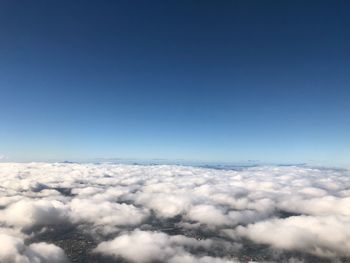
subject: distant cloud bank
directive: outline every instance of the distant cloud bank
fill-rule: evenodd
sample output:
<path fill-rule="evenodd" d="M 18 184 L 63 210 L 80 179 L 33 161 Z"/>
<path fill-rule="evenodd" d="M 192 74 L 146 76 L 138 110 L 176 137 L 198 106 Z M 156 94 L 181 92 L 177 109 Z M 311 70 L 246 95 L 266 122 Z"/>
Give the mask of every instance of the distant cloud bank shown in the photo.
<path fill-rule="evenodd" d="M 31 262 L 35 263 L 58 262 L 69 262 L 70 255 L 55 240 L 43 240 L 43 236 L 68 226 L 93 238 L 94 246 L 86 254 L 114 260 L 122 259 L 128 262 L 209 263 L 246 262 L 250 260 L 275 262 L 307 262 L 308 258 L 320 258 L 331 261 L 350 259 L 350 170 L 286 166 L 250 167 L 237 170 L 223 170 L 171 165 L 156 165 L 152 166 L 100 164 L 49 163 L 0 163 L 0 262 Z M 255 253 L 249 252 L 253 246 Z"/>

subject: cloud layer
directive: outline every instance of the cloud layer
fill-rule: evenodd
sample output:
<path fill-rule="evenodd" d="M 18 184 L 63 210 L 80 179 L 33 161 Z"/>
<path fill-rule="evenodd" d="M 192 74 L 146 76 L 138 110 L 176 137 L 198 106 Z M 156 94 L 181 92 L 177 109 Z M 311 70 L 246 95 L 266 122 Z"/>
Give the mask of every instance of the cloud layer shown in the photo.
<path fill-rule="evenodd" d="M 113 260 L 123 259 L 129 262 L 190 262 L 244 262 L 252 259 L 256 261 L 286 261 L 295 262 L 309 258 L 333 261 L 350 258 L 350 170 L 303 167 L 255 167 L 230 170 L 168 165 L 141 166 L 137 165 L 37 163 L 24 164 L 1 163 L 0 171 L 0 244 L 6 244 L 0 252 L 0 262 L 67 262 L 67 257 L 59 246 L 59 240 L 42 237 L 69 227 L 93 239 L 94 247 L 84 252 L 91 256 Z M 253 254 L 249 252 L 252 247 L 257 248 Z"/>

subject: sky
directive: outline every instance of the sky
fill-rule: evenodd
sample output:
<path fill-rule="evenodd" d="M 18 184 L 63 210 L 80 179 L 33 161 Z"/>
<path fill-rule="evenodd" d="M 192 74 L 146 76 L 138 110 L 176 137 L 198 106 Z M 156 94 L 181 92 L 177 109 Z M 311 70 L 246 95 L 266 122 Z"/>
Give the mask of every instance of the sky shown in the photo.
<path fill-rule="evenodd" d="M 219 162 L 313 163 L 339 165 L 350 165 L 350 28 L 350 1 L 100 1 L 30 1 L 4 0 L 0 3 L 0 155 L 3 160 L 35 160 L 113 158 L 129 158 Z"/>

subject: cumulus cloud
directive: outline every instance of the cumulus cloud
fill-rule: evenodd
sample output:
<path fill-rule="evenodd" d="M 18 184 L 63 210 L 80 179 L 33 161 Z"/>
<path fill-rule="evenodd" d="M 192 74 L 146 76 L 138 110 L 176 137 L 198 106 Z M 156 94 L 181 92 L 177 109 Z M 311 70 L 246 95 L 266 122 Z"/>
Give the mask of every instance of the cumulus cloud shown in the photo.
<path fill-rule="evenodd" d="M 230 221 L 228 217 L 224 214 L 225 212 L 220 209 L 215 207 L 216 206 L 208 205 L 195 205 L 197 206 L 193 206 L 187 214 L 188 218 L 192 220 L 212 226 L 230 224 Z"/>
<path fill-rule="evenodd" d="M 38 225 L 50 225 L 63 223 L 68 220 L 68 214 L 67 207 L 62 203 L 58 201 L 36 200 L 28 200 L 24 199 L 26 200 L 21 200 L 10 205 L 0 212 L 0 221 L 8 225 L 12 226 L 16 226 L 26 228 Z"/>
<path fill-rule="evenodd" d="M 123 234 L 110 241 L 103 242 L 94 250 L 96 252 L 123 258 L 133 262 L 146 263 L 155 261 L 176 263 L 177 262 L 219 262 L 217 263 L 226 262 L 232 262 L 234 261 L 210 257 L 207 256 L 198 258 L 186 252 L 185 247 L 192 247 L 196 248 L 201 247 L 209 249 L 212 243 L 210 240 L 198 240 L 179 235 L 171 236 L 163 233 L 135 230 L 130 233 Z"/>
<path fill-rule="evenodd" d="M 0 253 L 0 262 L 5 263 L 61 263 L 68 262 L 68 260 L 64 253 L 62 249 L 54 245 L 45 243 L 34 243 L 28 246 L 27 247 L 21 239 L 3 234 L 0 234 L 0 242 L 1 246 Z"/>
<path fill-rule="evenodd" d="M 231 259 L 218 258 L 210 257 L 211 256 L 196 257 L 192 255 L 187 254 L 185 255 L 177 255 L 171 258 L 170 257 L 169 263 L 231 263 L 238 262 Z"/>
<path fill-rule="evenodd" d="M 296 216 L 285 218 L 286 219 L 273 219 L 251 224 L 245 227 L 241 226 L 237 227 L 237 232 L 239 235 L 247 237 L 258 243 L 268 244 L 278 248 L 290 250 L 299 250 L 308 252 L 319 256 L 330 257 L 340 256 L 349 257 L 350 255 L 350 219 L 346 217 L 324 216 L 326 217 Z"/>
<path fill-rule="evenodd" d="M 156 212 L 159 217 L 170 218 L 183 214 L 190 208 L 192 202 L 191 198 L 178 194 L 154 193 L 149 193 L 139 193 L 135 198 L 135 203 L 143 205 Z"/>
<path fill-rule="evenodd" d="M 96 225 L 118 226 L 129 225 L 138 225 L 149 215 L 146 209 L 138 208 L 133 205 L 115 203 L 106 201 L 97 201 L 86 199 L 77 199 L 72 200 L 70 204 L 71 211 L 71 215 L 74 222 L 89 222 Z"/>
<path fill-rule="evenodd" d="M 196 167 L 169 165 L 149 165 L 82 164 L 42 163 L 0 163 L 0 234 L 7 245 L 1 252 L 0 262 L 58 262 L 62 259 L 57 246 L 51 244 L 50 233 L 59 238 L 61 233 L 73 232 L 71 239 L 83 239 L 87 235 L 93 241 L 85 242 L 86 253 L 94 249 L 94 255 L 109 256 L 133 262 L 219 262 L 230 262 L 241 259 L 247 261 L 244 253 L 252 254 L 249 260 L 262 261 L 267 260 L 301 262 L 304 255 L 335 260 L 343 258 L 350 259 L 350 220 L 350 170 L 292 166 L 288 167 L 269 166 L 234 169 L 211 169 Z M 281 256 L 285 251 L 298 254 L 292 258 Z M 253 244 L 262 249 L 254 249 Z M 61 246 L 67 250 L 61 241 Z"/>

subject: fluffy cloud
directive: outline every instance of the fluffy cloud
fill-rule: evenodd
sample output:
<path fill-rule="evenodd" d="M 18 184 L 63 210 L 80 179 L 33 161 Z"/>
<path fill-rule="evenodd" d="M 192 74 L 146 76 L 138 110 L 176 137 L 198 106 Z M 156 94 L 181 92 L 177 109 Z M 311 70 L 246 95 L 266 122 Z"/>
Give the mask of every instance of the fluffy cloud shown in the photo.
<path fill-rule="evenodd" d="M 187 254 L 185 255 L 178 255 L 171 258 L 170 257 L 169 263 L 231 263 L 238 262 L 231 259 L 218 258 L 210 257 L 211 256 L 196 257 L 192 255 Z"/>
<path fill-rule="evenodd" d="M 96 246 L 95 255 L 107 255 L 135 262 L 167 261 L 172 263 L 181 262 L 229 262 L 250 250 L 250 244 L 255 243 L 264 249 L 255 249 L 251 259 L 258 261 L 267 260 L 287 261 L 284 251 L 300 252 L 289 262 L 299 262 L 304 254 L 335 260 L 343 258 L 349 259 L 350 221 L 350 170 L 292 166 L 288 167 L 269 166 L 234 169 L 209 169 L 196 167 L 169 165 L 143 165 L 32 163 L 0 163 L 0 231 L 7 246 L 1 250 L 0 262 L 5 262 L 5 256 L 15 262 L 16 256 L 20 262 L 45 262 L 49 254 L 55 255 L 55 246 L 40 242 L 47 231 L 74 231 L 80 235 L 89 235 Z"/>
<path fill-rule="evenodd" d="M 140 204 L 146 206 L 156 212 L 159 217 L 170 218 L 183 214 L 189 209 L 192 202 L 191 198 L 178 194 L 154 193 L 139 193 L 135 198 L 135 203 Z"/>
<path fill-rule="evenodd" d="M 110 241 L 103 242 L 94 250 L 96 252 L 126 259 L 132 262 L 138 262 L 143 263 L 156 261 L 173 263 L 182 262 L 204 262 L 202 263 L 211 262 L 216 263 L 233 262 L 228 260 L 224 260 L 207 256 L 198 258 L 186 252 L 185 247 L 196 248 L 200 247 L 209 249 L 212 243 L 210 240 L 198 240 L 179 235 L 171 236 L 163 233 L 135 230 L 130 233 L 123 234 Z"/>
<path fill-rule="evenodd" d="M 62 203 L 58 201 L 36 200 L 21 200 L 8 206 L 7 208 L 0 212 L 0 221 L 8 225 L 12 226 L 16 226 L 26 228 L 39 225 L 53 225 L 62 223 L 68 220 L 68 214 L 67 207 Z"/>
<path fill-rule="evenodd" d="M 62 249 L 54 245 L 45 243 L 36 243 L 26 246 L 22 240 L 18 238 L 2 234 L 0 234 L 0 242 L 1 246 L 0 253 L 0 262 L 5 263 L 61 263 L 68 262 L 68 260 L 64 253 Z"/>
<path fill-rule="evenodd" d="M 134 205 L 122 204 L 104 201 L 103 202 L 86 199 L 80 199 L 76 198 L 70 203 L 71 211 L 71 215 L 74 222 L 88 222 L 92 223 L 96 225 L 118 226 L 129 225 L 139 225 L 148 215 L 147 210 L 135 207 Z"/>
<path fill-rule="evenodd" d="M 196 205 L 198 206 L 193 206 L 187 214 L 188 218 L 191 220 L 197 221 L 204 224 L 211 226 L 230 224 L 230 222 L 229 218 L 225 215 L 223 211 L 216 207 L 211 205 Z"/>
<path fill-rule="evenodd" d="M 290 250 L 298 250 L 308 252 L 319 256 L 328 257 L 342 256 L 346 257 L 350 257 L 350 219 L 347 217 L 342 217 L 328 216 L 324 217 L 298 216 L 295 216 L 283 219 L 273 219 L 252 224 L 245 227 L 239 226 L 236 231 L 239 235 L 247 237 L 258 243 L 268 244 L 278 248 Z"/>

